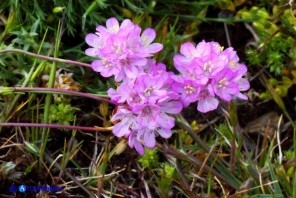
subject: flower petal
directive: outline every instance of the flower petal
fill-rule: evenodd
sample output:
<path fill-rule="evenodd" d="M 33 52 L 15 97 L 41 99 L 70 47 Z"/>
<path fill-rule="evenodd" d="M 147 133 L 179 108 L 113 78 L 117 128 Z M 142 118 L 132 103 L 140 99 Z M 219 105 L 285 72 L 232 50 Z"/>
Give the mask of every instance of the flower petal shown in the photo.
<path fill-rule="evenodd" d="M 175 119 L 173 117 L 166 115 L 168 114 L 162 113 L 161 113 L 159 117 L 158 124 L 161 127 L 165 129 L 170 129 L 174 127 L 175 123 L 174 124 Z"/>
<path fill-rule="evenodd" d="M 127 77 L 133 79 L 137 77 L 139 72 L 137 68 L 137 67 L 130 65 L 128 66 L 124 66 L 124 70 Z"/>
<path fill-rule="evenodd" d="M 156 53 L 162 50 L 163 49 L 163 45 L 159 43 L 154 43 L 148 46 L 147 47 L 148 53 Z"/>
<path fill-rule="evenodd" d="M 104 70 L 105 69 L 103 65 L 102 66 L 102 61 L 100 60 L 94 60 L 91 64 L 93 70 L 97 72 L 100 72 Z"/>
<path fill-rule="evenodd" d="M 195 57 L 199 57 L 203 59 L 206 59 L 211 55 L 212 47 L 211 48 L 212 44 L 207 42 L 205 42 L 204 39 L 201 43 L 200 41 L 196 47 L 196 53 Z"/>
<path fill-rule="evenodd" d="M 172 135 L 172 131 L 169 129 L 165 129 L 161 128 L 157 130 L 158 134 L 162 137 L 166 139 L 171 137 Z"/>
<path fill-rule="evenodd" d="M 99 48 L 103 47 L 101 45 L 101 41 L 98 35 L 91 33 L 87 35 L 85 39 L 86 43 L 91 46 L 95 48 Z"/>
<path fill-rule="evenodd" d="M 131 133 L 128 140 L 128 143 L 131 149 L 132 147 L 133 149 L 134 145 L 136 139 L 135 136 Z"/>
<path fill-rule="evenodd" d="M 142 142 L 140 142 L 136 140 L 135 139 L 134 146 L 134 147 L 136 150 L 140 155 L 144 155 L 145 153 L 145 151 L 141 143 Z"/>
<path fill-rule="evenodd" d="M 167 113 L 173 114 L 177 114 L 181 112 L 183 107 L 182 104 L 178 101 L 174 101 L 166 102 L 167 101 L 163 102 L 164 103 L 160 104 L 163 111 Z"/>
<path fill-rule="evenodd" d="M 222 99 L 228 102 L 232 99 L 231 96 L 231 95 L 224 91 L 219 90 L 215 92 L 217 96 L 218 96 Z"/>
<path fill-rule="evenodd" d="M 141 36 L 141 40 L 143 44 L 144 45 L 148 45 L 155 39 L 156 35 L 155 29 L 154 31 L 152 28 L 148 28 L 146 29 L 145 29 Z"/>
<path fill-rule="evenodd" d="M 117 75 L 116 74 L 114 79 L 117 83 L 118 82 L 122 81 L 125 77 L 125 73 L 123 68 L 119 68 Z"/>
<path fill-rule="evenodd" d="M 125 135 L 130 133 L 129 129 L 130 123 L 128 123 L 128 119 L 126 119 L 122 120 L 122 121 L 118 123 L 114 126 L 112 131 L 115 136 L 120 137 L 124 136 Z"/>
<path fill-rule="evenodd" d="M 244 94 L 240 93 L 239 93 L 235 96 L 243 100 L 248 100 L 248 96 Z"/>
<path fill-rule="evenodd" d="M 85 50 L 85 54 L 89 56 L 97 56 L 98 54 L 98 49 L 96 48 L 89 48 Z"/>
<path fill-rule="evenodd" d="M 185 67 L 184 66 L 183 64 L 185 63 L 189 63 L 190 61 L 191 60 L 181 55 L 177 55 L 179 54 L 175 55 L 174 56 L 173 58 L 175 67 L 176 65 L 181 66 Z"/>
<path fill-rule="evenodd" d="M 129 27 L 135 26 L 134 25 L 131 21 L 130 19 L 124 19 L 126 20 L 122 21 L 120 28 L 124 28 Z"/>
<path fill-rule="evenodd" d="M 131 118 L 132 113 L 128 110 L 124 108 L 119 108 L 116 113 L 111 119 L 111 121 L 115 121 L 123 118 L 129 116 L 131 120 L 132 116 Z"/>
<path fill-rule="evenodd" d="M 145 58 L 135 58 L 137 59 L 133 59 L 132 64 L 138 66 L 145 66 L 147 62 L 147 59 Z"/>
<path fill-rule="evenodd" d="M 205 113 L 211 111 L 215 109 L 217 109 L 219 101 L 215 98 L 213 97 L 209 97 L 205 99 L 199 101 L 198 104 L 197 110 L 203 113 Z"/>
<path fill-rule="evenodd" d="M 240 91 L 245 91 L 249 89 L 250 88 L 250 84 L 248 80 L 244 78 L 243 78 L 239 80 L 238 79 L 237 83 Z"/>
<path fill-rule="evenodd" d="M 116 90 L 112 88 L 109 88 L 107 92 L 109 97 L 111 98 L 112 102 L 118 103 L 118 101 L 119 101 L 121 97 L 120 93 Z"/>
<path fill-rule="evenodd" d="M 229 83 L 226 88 L 227 89 L 223 90 L 225 92 L 229 94 L 236 94 L 238 92 L 238 88 L 237 84 L 233 83 L 234 82 L 229 82 Z"/>
<path fill-rule="evenodd" d="M 155 136 L 155 132 L 153 131 L 146 131 L 144 134 L 144 143 L 146 147 L 150 148 L 154 148 L 156 144 Z"/>
<path fill-rule="evenodd" d="M 113 17 L 111 18 L 106 21 L 106 25 L 107 29 L 113 33 L 116 33 L 119 29 L 119 23 L 117 19 Z"/>
<path fill-rule="evenodd" d="M 187 43 L 183 43 L 181 46 L 180 50 L 181 54 L 185 55 L 185 57 L 189 58 L 193 58 L 195 55 L 196 50 L 194 45 L 190 42 L 185 42 Z"/>

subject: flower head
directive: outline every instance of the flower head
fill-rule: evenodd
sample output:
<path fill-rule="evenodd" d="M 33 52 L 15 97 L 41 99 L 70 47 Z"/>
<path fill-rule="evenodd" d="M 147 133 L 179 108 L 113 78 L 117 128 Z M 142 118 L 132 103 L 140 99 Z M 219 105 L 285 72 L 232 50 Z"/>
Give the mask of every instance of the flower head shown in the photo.
<path fill-rule="evenodd" d="M 199 96 L 201 86 L 198 83 L 197 85 L 197 81 L 189 78 L 183 77 L 179 78 L 178 78 L 172 86 L 173 90 L 178 93 L 180 94 L 180 98 L 182 103 L 184 106 L 185 107 L 189 106 L 190 103 L 197 101 L 198 96 Z"/>
<path fill-rule="evenodd" d="M 176 114 L 181 112 L 183 106 L 179 100 L 178 94 L 167 88 L 166 84 L 168 81 L 163 79 L 162 75 L 169 76 L 162 66 L 164 65 L 159 65 L 162 69 L 161 72 L 161 76 L 159 72 L 148 73 L 143 73 L 133 80 L 122 83 L 116 90 L 112 89 L 109 89 L 108 93 L 112 100 L 119 103 L 125 107 L 120 108 L 111 120 L 121 120 L 114 127 L 113 132 L 116 136 L 121 137 L 125 135 L 129 137 L 129 143 L 130 147 L 135 148 L 142 155 L 145 147 L 150 148 L 154 148 L 156 144 L 156 137 L 160 136 L 164 138 L 169 138 L 172 134 L 171 130 L 174 126 L 174 119 L 170 114 Z M 151 72 L 154 69 L 148 68 Z M 169 77 L 165 78 L 169 80 Z M 158 68 L 158 66 L 153 67 Z"/>
<path fill-rule="evenodd" d="M 162 50 L 162 44 L 151 42 L 155 39 L 156 33 L 152 28 L 145 29 L 141 35 L 141 28 L 126 18 L 120 25 L 116 18 L 111 18 L 106 21 L 106 27 L 100 25 L 96 27 L 97 32 L 95 34 L 91 33 L 86 36 L 86 43 L 92 47 L 85 51 L 86 54 L 90 56 L 96 56 L 100 60 L 96 60 L 91 64 L 93 69 L 105 77 L 115 76 L 115 81 L 119 82 L 125 79 L 135 79 L 140 74 L 147 63 L 147 58 Z"/>
<path fill-rule="evenodd" d="M 113 132 L 115 136 L 128 138 L 128 143 L 131 148 L 135 148 L 140 154 L 144 154 L 145 148 L 154 148 L 156 145 L 156 137 L 168 138 L 172 136 L 172 130 L 175 124 L 174 114 L 180 113 L 183 107 L 187 107 L 191 103 L 197 102 L 197 109 L 201 112 L 208 112 L 217 108 L 220 100 L 228 102 L 235 97 L 246 100 L 248 97 L 240 92 L 249 89 L 250 85 L 247 79 L 244 77 L 247 71 L 247 67 L 243 64 L 239 63 L 239 58 L 233 48 L 228 48 L 224 50 L 217 42 L 209 42 L 203 41 L 195 45 L 189 42 L 187 42 L 181 45 L 180 54 L 174 55 L 174 65 L 181 75 L 177 76 L 172 72 L 168 72 L 164 63 L 158 63 L 150 58 L 164 47 L 159 43 L 152 43 L 156 36 L 156 32 L 152 28 L 148 28 L 143 31 L 138 25 L 127 19 L 120 24 L 116 18 L 111 18 L 106 21 L 106 26 L 98 25 L 95 33 L 88 34 L 85 39 L 87 44 L 91 47 L 84 52 L 89 56 L 94 56 L 99 59 L 93 61 L 91 65 L 94 71 L 98 72 L 104 77 L 109 77 L 113 76 L 118 85 L 117 89 L 109 88 L 108 94 L 113 102 L 118 105 L 118 109 L 111 120 L 116 122 L 113 128 Z"/>
<path fill-rule="evenodd" d="M 219 102 L 218 98 L 228 102 L 234 97 L 236 97 L 247 100 L 247 96 L 243 95 L 240 91 L 245 91 L 250 88 L 248 81 L 243 77 L 247 71 L 247 67 L 243 64 L 239 64 L 239 58 L 233 48 L 228 48 L 224 50 L 217 42 L 209 42 L 201 41 L 196 47 L 191 43 L 183 43 L 180 50 L 181 55 L 174 55 L 174 64 L 177 70 L 182 74 L 182 78 L 177 78 L 176 82 L 173 86 L 174 90 L 178 92 L 181 96 L 181 100 L 185 107 L 192 103 L 198 101 L 197 109 L 202 112 L 206 112 L 211 111 L 217 108 Z"/>
<path fill-rule="evenodd" d="M 238 90 L 238 86 L 236 82 L 234 81 L 235 73 L 233 73 L 229 68 L 228 70 L 227 68 L 223 70 L 212 79 L 211 84 L 213 87 L 214 93 L 222 99 L 229 102 L 231 99 L 232 98 L 231 95 L 233 95 L 237 94 Z"/>

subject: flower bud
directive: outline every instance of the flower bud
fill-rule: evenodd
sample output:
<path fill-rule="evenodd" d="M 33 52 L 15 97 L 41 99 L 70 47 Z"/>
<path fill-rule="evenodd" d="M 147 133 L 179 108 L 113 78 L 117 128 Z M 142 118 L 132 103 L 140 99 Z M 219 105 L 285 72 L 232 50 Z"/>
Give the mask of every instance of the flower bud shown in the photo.
<path fill-rule="evenodd" d="M 101 103 L 99 107 L 101 115 L 104 117 L 106 117 L 108 114 L 108 104 L 106 103 Z"/>
<path fill-rule="evenodd" d="M 61 12 L 66 8 L 64 7 L 56 7 L 53 9 L 53 13 L 57 13 Z"/>
<path fill-rule="evenodd" d="M 8 95 L 12 93 L 13 92 L 13 88 L 7 87 L 0 87 L 0 95 Z"/>

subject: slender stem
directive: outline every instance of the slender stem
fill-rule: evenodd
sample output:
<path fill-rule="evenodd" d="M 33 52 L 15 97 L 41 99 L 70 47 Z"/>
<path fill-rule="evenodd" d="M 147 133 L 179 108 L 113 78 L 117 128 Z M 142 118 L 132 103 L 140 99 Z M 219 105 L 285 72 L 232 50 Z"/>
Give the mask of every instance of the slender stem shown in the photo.
<path fill-rule="evenodd" d="M 39 173 L 40 173 L 42 169 L 43 155 L 45 151 L 47 142 L 49 135 L 49 130 L 45 128 L 43 128 L 42 132 L 42 136 L 40 148 L 39 165 Z M 44 108 L 43 123 L 46 124 L 49 122 L 50 122 L 49 116 L 50 112 L 50 107 L 52 100 L 52 93 L 47 93 L 45 100 Z M 51 69 L 49 77 L 48 88 L 53 88 L 54 86 L 56 74 L 57 66 L 57 62 L 53 62 L 52 66 L 51 64 Z M 61 37 L 61 22 L 59 21 L 56 38 L 55 42 L 54 57 L 55 58 L 59 57 L 58 56 L 59 49 Z"/>
<path fill-rule="evenodd" d="M 177 125 L 181 128 L 185 129 L 194 140 L 194 141 L 198 143 L 202 148 L 203 149 L 207 152 L 210 152 L 210 147 L 202 141 L 202 139 L 195 133 L 191 127 L 183 122 L 181 121 L 183 120 L 178 119 L 178 116 L 177 119 L 175 121 Z"/>
<path fill-rule="evenodd" d="M 6 112 L 2 112 L 4 113 L 4 117 L 3 121 L 6 120 L 7 120 L 7 118 L 11 113 L 15 106 L 21 95 L 22 94 L 17 94 L 13 99 L 11 103 L 7 109 Z M 25 76 L 25 79 L 21 86 L 22 87 L 26 87 L 30 81 L 30 79 L 32 76 L 35 69 L 36 64 L 37 62 L 37 58 L 35 58 L 34 62 L 30 70 L 28 75 Z M 47 34 L 48 30 L 47 28 L 45 32 L 45 33 L 41 42 L 40 46 L 38 50 L 37 55 L 39 55 L 41 51 Z"/>
<path fill-rule="evenodd" d="M 176 161 L 175 167 L 177 172 L 179 176 L 182 181 L 182 182 L 187 189 L 190 190 L 190 188 L 186 178 L 184 174 L 182 169 L 181 169 L 178 161 L 180 160 Z"/>
<path fill-rule="evenodd" d="M 278 29 L 270 35 L 264 40 L 262 44 L 260 44 L 257 50 L 259 50 L 270 40 L 277 34 L 281 31 L 281 28 Z"/>
<path fill-rule="evenodd" d="M 91 65 L 86 63 L 75 61 L 64 59 L 56 58 L 42 55 L 33 53 L 18 49 L 6 49 L 4 50 L 0 50 L 0 54 L 12 52 L 22 53 L 23 54 L 34 57 L 41 59 L 55 62 L 59 62 L 67 64 L 77 65 L 91 68 Z"/>
<path fill-rule="evenodd" d="M 94 94 L 89 93 L 85 93 L 69 90 L 53 88 L 45 88 L 37 87 L 31 88 L 27 87 L 21 88 L 23 87 L 13 87 L 12 90 L 14 92 L 43 92 L 48 93 L 46 92 L 54 93 L 58 93 L 68 95 L 74 95 L 89 98 L 103 102 L 109 103 L 110 104 L 114 104 L 113 102 L 108 99 L 101 97 L 97 96 Z"/>
<path fill-rule="evenodd" d="M 29 123 L 16 123 L 10 122 L 8 123 L 0 123 L 0 126 L 7 127 L 38 127 L 47 128 L 64 129 L 73 130 L 90 131 L 107 132 L 112 131 L 113 127 L 90 127 L 76 126 L 72 126 L 56 124 L 47 124 Z"/>
<path fill-rule="evenodd" d="M 224 28 L 225 30 L 226 36 L 228 47 L 231 47 L 231 42 L 229 34 L 228 27 L 226 22 L 222 23 L 224 24 Z"/>
<path fill-rule="evenodd" d="M 233 174 L 235 170 L 235 168 L 236 158 L 238 149 L 237 148 L 236 144 L 237 138 L 237 131 L 238 121 L 236 105 L 232 102 L 230 102 L 229 107 L 229 115 L 230 123 L 232 127 L 229 127 L 232 132 L 233 136 L 232 137 L 230 151 L 230 170 Z"/>

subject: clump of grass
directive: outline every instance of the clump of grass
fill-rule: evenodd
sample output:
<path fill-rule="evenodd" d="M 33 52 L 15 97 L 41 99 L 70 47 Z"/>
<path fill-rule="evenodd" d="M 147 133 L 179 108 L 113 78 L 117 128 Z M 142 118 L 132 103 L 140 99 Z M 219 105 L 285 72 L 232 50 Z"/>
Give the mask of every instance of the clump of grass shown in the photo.
<path fill-rule="evenodd" d="M 220 1 L 216 0 L 196 2 L 182 1 L 132 1 L 128 0 L 111 2 L 107 1 L 85 1 L 23 2 L 9 0 L 0 5 L 0 28 L 1 32 L 0 55 L 0 121 L 0 163 L 1 195 L 10 195 L 9 186 L 13 184 L 62 186 L 63 190 L 54 194 L 59 197 L 74 195 L 93 197 L 97 196 L 110 197 L 141 197 L 248 197 L 253 196 L 276 197 L 295 197 L 296 173 L 293 165 L 296 157 L 295 114 L 295 107 L 291 108 L 290 92 L 294 91 L 295 78 L 293 62 L 295 62 L 294 25 L 290 13 L 294 9 L 286 5 L 266 3 L 249 5 L 248 1 Z M 126 17 L 131 18 L 143 27 L 155 26 L 159 34 L 157 40 L 165 45 L 163 52 L 156 58 L 160 61 L 166 61 L 171 69 L 170 57 L 178 50 L 181 41 L 194 41 L 194 36 L 204 30 L 199 26 L 205 22 L 215 25 L 221 22 L 229 24 L 229 28 L 236 25 L 234 22 L 251 22 L 259 39 L 254 47 L 246 51 L 251 79 L 261 71 L 260 81 L 254 78 L 255 85 L 267 95 L 264 99 L 271 99 L 276 102 L 267 101 L 268 109 L 264 109 L 264 102 L 260 107 L 256 100 L 248 102 L 241 106 L 235 102 L 224 106 L 216 112 L 204 115 L 184 113 L 176 117 L 177 126 L 174 130 L 174 137 L 158 145 L 157 150 L 149 150 L 141 157 L 127 147 L 127 141 L 123 139 L 119 140 L 110 133 L 113 125 L 110 120 L 114 106 L 106 97 L 106 90 L 115 83 L 103 79 L 89 70 L 91 58 L 85 57 L 83 39 L 87 31 L 104 22 L 109 16 L 114 16 L 121 20 Z M 263 112 L 269 111 L 271 107 L 275 108 L 278 114 L 284 114 L 274 127 L 255 120 Z M 242 9 L 238 14 L 242 19 L 234 17 L 226 18 L 213 18 L 207 17 L 208 12 L 230 10 L 234 13 Z M 70 84 L 60 86 L 59 67 L 71 73 L 71 80 L 65 75 Z M 242 127 L 251 121 L 259 122 L 260 127 L 250 134 Z M 69 38 L 77 38 L 77 43 L 69 43 Z M 47 74 L 49 80 L 47 85 L 43 80 Z M 278 74 L 284 75 L 280 80 L 276 79 Z M 273 6 L 274 12 L 267 10 Z M 254 6 L 248 11 L 245 7 Z M 257 17 L 263 15 L 264 20 Z M 244 111 L 245 106 L 251 107 Z"/>

